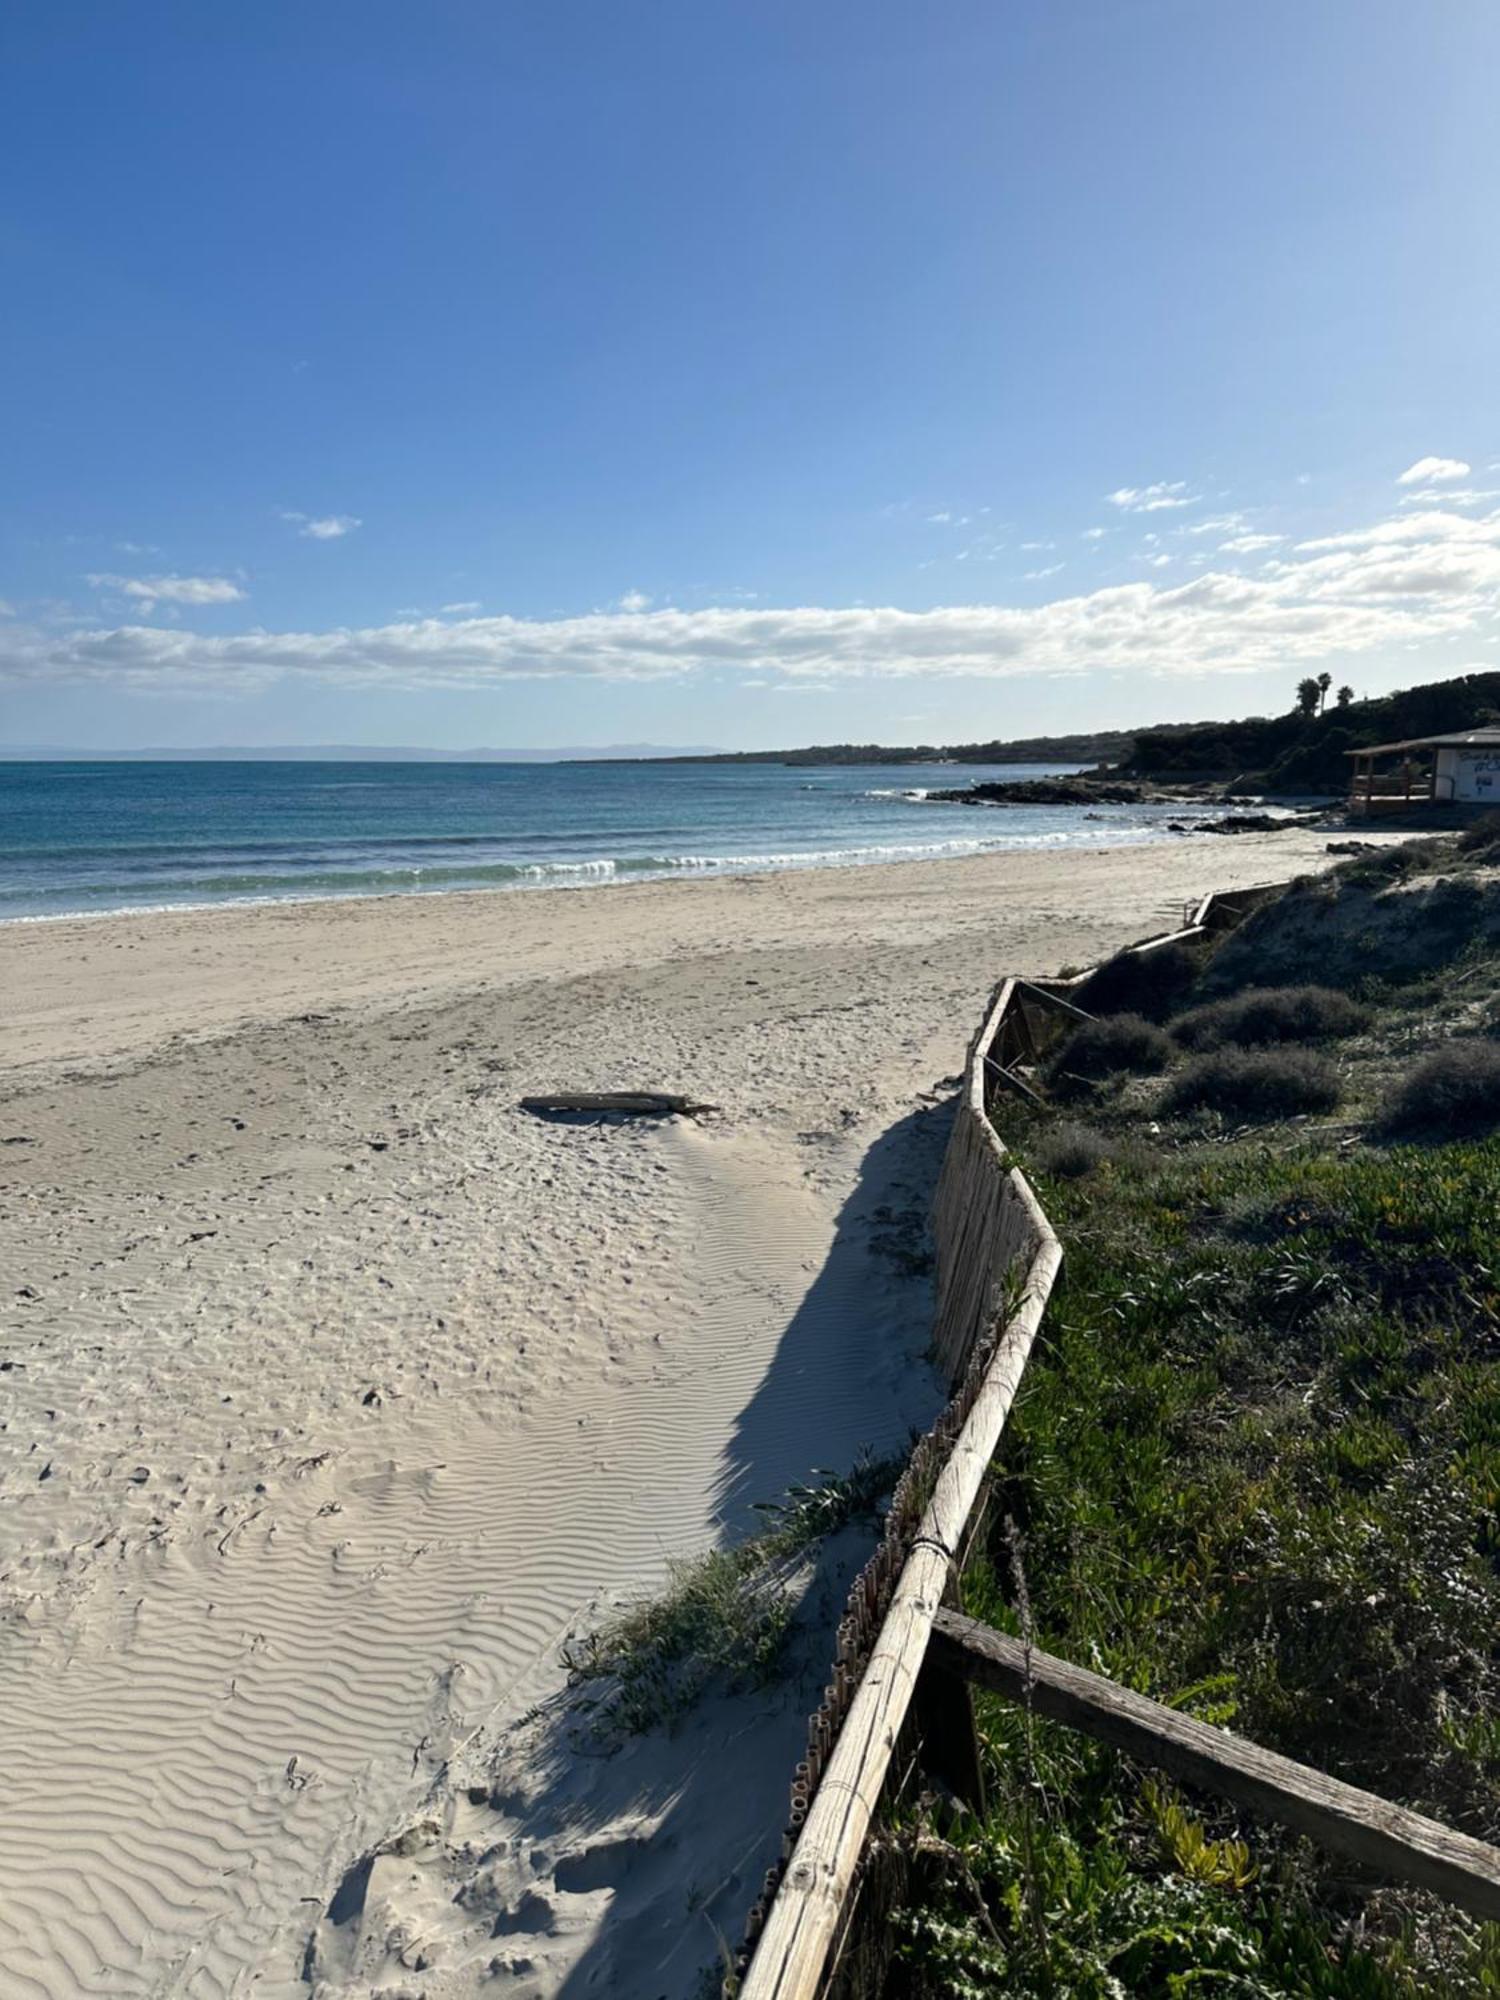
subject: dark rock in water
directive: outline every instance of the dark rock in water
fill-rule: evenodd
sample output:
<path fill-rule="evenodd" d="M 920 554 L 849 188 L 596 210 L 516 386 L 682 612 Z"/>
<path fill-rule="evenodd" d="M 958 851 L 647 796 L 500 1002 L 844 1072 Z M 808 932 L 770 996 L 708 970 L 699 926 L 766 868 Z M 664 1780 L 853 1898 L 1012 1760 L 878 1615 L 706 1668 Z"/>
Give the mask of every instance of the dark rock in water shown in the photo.
<path fill-rule="evenodd" d="M 931 791 L 927 797 L 933 801 L 986 806 L 1039 805 L 1089 806 L 1156 802 L 1181 796 L 1129 781 L 1070 778 L 1040 778 L 1020 780 L 983 782 L 961 789 Z"/>
<path fill-rule="evenodd" d="M 1258 814 L 1229 814 L 1219 819 L 1197 822 L 1194 831 L 1222 834 L 1238 834 L 1274 831 L 1296 823 L 1288 819 L 1262 813 Z"/>

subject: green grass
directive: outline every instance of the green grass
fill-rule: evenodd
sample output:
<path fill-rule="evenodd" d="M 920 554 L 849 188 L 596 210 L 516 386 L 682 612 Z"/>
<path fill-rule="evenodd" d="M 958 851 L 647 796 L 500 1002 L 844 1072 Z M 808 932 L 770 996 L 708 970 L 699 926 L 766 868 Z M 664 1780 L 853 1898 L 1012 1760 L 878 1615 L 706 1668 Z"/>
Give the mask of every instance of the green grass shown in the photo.
<path fill-rule="evenodd" d="M 1016 1632 L 1023 1603 L 1038 1644 L 1332 1773 L 1493 1839 L 1500 1827 L 1500 1736 L 1494 1635 L 1500 1630 L 1500 1298 L 1500 1143 L 1338 1154 L 1256 1148 L 1185 1150 L 1147 1172 L 1101 1166 L 1086 1179 L 1037 1177 L 1067 1257 L 997 1465 L 999 1533 L 964 1585 L 969 1611 Z M 1500 1991 L 1500 1937 L 1398 1891 L 1353 1890 L 1326 1857 L 1213 1805 L 1166 1802 L 1123 1759 L 989 1698 L 981 1709 L 995 1808 L 955 1843 L 963 1857 L 904 1918 L 906 1973 L 918 1993 L 1407 1995 Z"/>
<path fill-rule="evenodd" d="M 667 1588 L 656 1596 L 624 1607 L 595 1630 L 568 1639 L 561 1653 L 574 1688 L 592 1686 L 591 1721 L 602 1737 L 633 1735 L 673 1724 L 713 1687 L 731 1690 L 767 1685 L 780 1673 L 794 1624 L 793 1583 L 811 1548 L 855 1521 L 873 1522 L 905 1465 L 905 1456 L 878 1458 L 864 1452 L 847 1475 L 820 1469 L 815 1484 L 794 1486 L 781 1502 L 758 1504 L 771 1525 L 738 1545 L 671 1565 Z"/>

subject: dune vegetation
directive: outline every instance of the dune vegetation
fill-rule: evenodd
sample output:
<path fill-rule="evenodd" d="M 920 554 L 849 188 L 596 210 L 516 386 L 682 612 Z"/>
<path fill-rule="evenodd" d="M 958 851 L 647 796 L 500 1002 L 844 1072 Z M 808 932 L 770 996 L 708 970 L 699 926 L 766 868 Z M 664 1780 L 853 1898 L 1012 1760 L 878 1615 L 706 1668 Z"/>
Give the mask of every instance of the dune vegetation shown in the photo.
<path fill-rule="evenodd" d="M 969 1612 L 1118 1681 L 1484 1839 L 1500 1836 L 1500 1048 L 1500 887 L 1492 835 L 1363 860 L 1292 888 L 1211 952 L 1116 960 L 1088 982 L 1091 1004 L 1129 1010 L 1117 1033 L 1082 1026 L 1047 1065 L 1067 1082 L 1065 1111 L 1003 1100 L 999 1121 L 1063 1240 L 1066 1259 L 999 1456 L 987 1544 L 963 1582 Z M 1417 1891 L 1364 1878 L 1316 1848 L 1209 1796 L 1188 1796 L 1112 1752 L 991 1696 L 977 1697 L 989 1801 L 984 1818 L 913 1809 L 900 1832 L 915 1860 L 890 1992 L 922 1996 L 1321 1995 L 1376 2000 L 1500 1992 L 1500 1927 L 1485 1926 Z"/>

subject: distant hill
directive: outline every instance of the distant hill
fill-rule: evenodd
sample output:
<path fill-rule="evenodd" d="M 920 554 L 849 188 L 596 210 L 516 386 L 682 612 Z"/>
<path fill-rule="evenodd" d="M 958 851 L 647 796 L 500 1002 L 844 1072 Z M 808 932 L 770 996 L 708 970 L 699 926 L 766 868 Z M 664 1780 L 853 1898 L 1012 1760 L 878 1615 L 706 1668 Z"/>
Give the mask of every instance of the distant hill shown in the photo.
<path fill-rule="evenodd" d="M 46 745 L 0 746 L 0 762 L 66 761 L 71 762 L 216 762 L 511 763 L 649 761 L 715 755 L 714 751 L 668 750 L 648 743 L 597 747 L 445 749 L 334 744 L 330 745 L 158 747 L 125 750 Z"/>
<path fill-rule="evenodd" d="M 1349 776 L 1348 751 L 1368 744 L 1500 724 L 1500 670 L 1435 682 L 1307 715 L 1297 710 L 1274 716 L 1147 726 L 946 745 L 835 744 L 762 751 L 664 748 L 647 744 L 587 748 L 450 750 L 344 745 L 114 751 L 46 746 L 0 747 L 0 760 L 141 761 L 230 761 L 498 763 L 508 762 L 758 764 L 798 767 L 862 764 L 1107 764 L 1127 776 L 1238 780 L 1257 787 L 1290 792 L 1342 790 Z"/>
<path fill-rule="evenodd" d="M 1261 788 L 1291 792 L 1343 791 L 1351 773 L 1346 752 L 1364 745 L 1500 723 L 1500 671 L 1436 682 L 1308 715 L 1300 711 L 1231 721 L 1157 724 L 1130 730 L 1109 730 L 950 745 L 891 746 L 850 743 L 771 751 L 671 754 L 646 761 L 802 766 L 860 764 L 1108 764 L 1125 775 L 1238 781 Z"/>
<path fill-rule="evenodd" d="M 1486 671 L 1327 709 L 1320 717 L 1294 712 L 1277 716 L 1137 732 L 1132 755 L 1122 767 L 1132 775 L 1240 779 L 1267 789 L 1314 792 L 1343 789 L 1351 775 L 1347 752 L 1367 745 L 1500 724 L 1500 673 Z"/>
<path fill-rule="evenodd" d="M 1135 731 L 1108 730 L 1077 734 L 941 746 L 930 745 L 898 746 L 849 743 L 774 750 L 703 753 L 681 752 L 651 757 L 644 762 L 766 764 L 793 766 L 870 764 L 967 763 L 1089 763 L 1118 760 L 1133 751 Z M 1164 730 L 1197 725 L 1160 725 Z"/>

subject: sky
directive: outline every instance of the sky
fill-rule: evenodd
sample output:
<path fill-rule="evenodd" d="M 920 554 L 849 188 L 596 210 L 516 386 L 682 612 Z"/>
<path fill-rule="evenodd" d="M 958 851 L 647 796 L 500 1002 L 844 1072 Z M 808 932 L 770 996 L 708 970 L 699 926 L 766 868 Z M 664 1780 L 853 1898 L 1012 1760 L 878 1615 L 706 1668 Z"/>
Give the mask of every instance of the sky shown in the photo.
<path fill-rule="evenodd" d="M 961 741 L 1284 708 L 1300 676 L 1326 669 L 1364 694 L 1500 664 L 1500 8 L 1485 0 L 657 0 L 255 0 L 255 5 L 49 3 L 7 9 L 0 30 L 0 381 L 0 745 L 405 744 L 443 746 Z"/>

